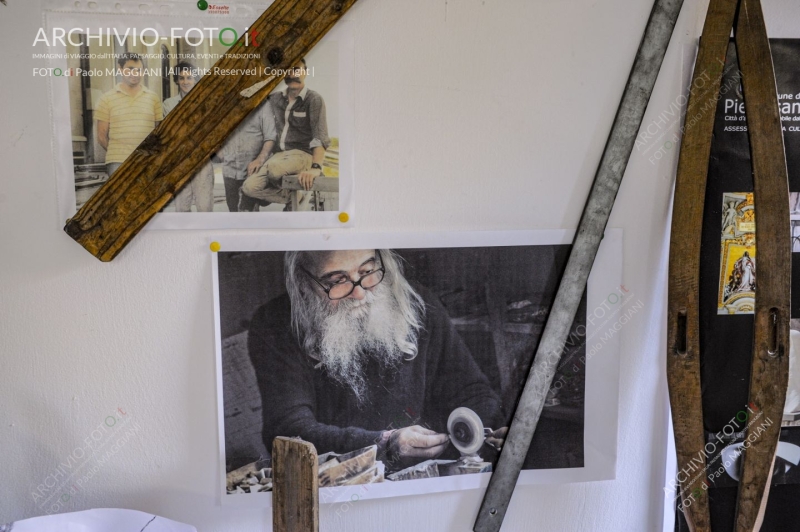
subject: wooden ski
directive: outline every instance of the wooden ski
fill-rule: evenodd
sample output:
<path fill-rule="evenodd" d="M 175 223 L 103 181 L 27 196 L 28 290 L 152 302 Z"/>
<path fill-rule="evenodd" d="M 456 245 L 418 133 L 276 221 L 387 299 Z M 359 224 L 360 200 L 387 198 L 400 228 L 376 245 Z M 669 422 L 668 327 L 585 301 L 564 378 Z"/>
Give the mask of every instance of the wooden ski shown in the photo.
<path fill-rule="evenodd" d="M 736 11 L 735 40 L 743 80 L 753 168 L 754 197 L 759 227 L 757 242 L 760 266 L 756 296 L 754 340 L 749 395 L 750 404 L 772 422 L 766 430 L 749 439 L 749 448 L 744 452 L 737 505 L 736 531 L 759 530 L 764 515 L 788 380 L 788 363 L 791 260 L 788 202 L 788 179 L 775 80 L 770 50 L 759 0 L 711 0 L 693 78 L 693 91 L 702 76 L 712 76 L 706 90 L 691 94 L 679 162 L 674 201 L 669 274 L 667 369 L 678 463 L 679 496 L 688 527 L 693 531 L 711 531 L 708 497 L 706 489 L 706 442 L 704 433 L 700 376 L 699 301 L 700 247 L 706 182 L 717 101 L 728 42 Z"/>
<path fill-rule="evenodd" d="M 678 467 L 676 495 L 684 512 L 687 524 L 692 532 L 710 532 L 710 516 L 707 492 L 704 488 L 706 465 L 700 374 L 699 301 L 700 247 L 706 186 L 713 129 L 726 55 L 738 0 L 711 0 L 695 65 L 688 103 L 674 195 L 669 264 L 667 373 Z M 699 80 L 709 80 L 701 88 Z"/>
<path fill-rule="evenodd" d="M 788 383 L 789 357 L 789 335 L 791 279 L 791 246 L 787 166 L 775 76 L 770 48 L 760 0 L 741 0 L 735 35 L 736 48 L 742 75 L 754 181 L 754 206 L 757 218 L 758 230 L 756 239 L 760 268 L 757 281 L 753 347 L 749 395 L 749 403 L 762 412 L 765 419 L 772 422 L 763 433 L 755 434 L 750 425 L 746 430 L 746 438 L 750 445 L 744 452 L 737 502 L 735 531 L 742 532 L 760 529 L 767 501 Z"/>

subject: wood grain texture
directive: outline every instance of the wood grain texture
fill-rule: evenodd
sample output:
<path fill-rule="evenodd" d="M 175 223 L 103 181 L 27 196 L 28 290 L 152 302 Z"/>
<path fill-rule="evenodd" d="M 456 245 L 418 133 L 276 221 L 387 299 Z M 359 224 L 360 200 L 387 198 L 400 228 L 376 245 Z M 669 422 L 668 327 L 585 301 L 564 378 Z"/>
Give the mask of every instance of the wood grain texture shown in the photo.
<path fill-rule="evenodd" d="M 673 209 L 669 262 L 667 373 L 678 467 L 676 495 L 680 501 L 689 529 L 695 532 L 711 532 L 708 494 L 704 487 L 706 462 L 700 375 L 699 299 L 700 249 L 704 204 L 712 137 L 726 55 L 738 0 L 711 0 L 706 18 L 691 85 L 679 160 Z"/>
<path fill-rule="evenodd" d="M 270 69 L 288 69 L 294 67 L 333 26 L 357 0 L 276 0 L 250 28 L 257 33 L 258 46 L 244 46 L 245 35 L 231 48 L 232 52 L 260 53 L 260 59 L 243 59 L 225 56 L 214 65 L 223 70 L 250 70 L 244 75 L 216 75 L 212 73 L 203 77 L 193 89 L 78 212 L 66 223 L 65 231 L 92 254 L 102 261 L 111 261 L 156 213 L 165 206 L 224 142 L 246 116 L 259 105 L 283 79 L 269 74 Z M 266 80 L 265 84 L 250 99 L 239 94 L 244 90 Z"/>
<path fill-rule="evenodd" d="M 318 456 L 314 445 L 299 439 L 276 437 L 273 441 L 272 459 L 273 463 L 273 531 L 278 532 L 317 532 L 319 528 L 318 475 Z"/>
<path fill-rule="evenodd" d="M 754 181 L 754 206 L 757 222 L 756 244 L 758 253 L 754 340 L 748 401 L 764 414 L 758 421 L 748 425 L 745 440 L 751 444 L 744 451 L 737 503 L 736 532 L 748 532 L 760 529 L 768 496 L 788 382 L 789 356 L 789 333 L 791 278 L 791 248 L 787 168 L 773 63 L 760 0 L 741 0 L 735 35 L 736 46 L 742 75 Z M 772 421 L 762 433 L 766 421 Z"/>

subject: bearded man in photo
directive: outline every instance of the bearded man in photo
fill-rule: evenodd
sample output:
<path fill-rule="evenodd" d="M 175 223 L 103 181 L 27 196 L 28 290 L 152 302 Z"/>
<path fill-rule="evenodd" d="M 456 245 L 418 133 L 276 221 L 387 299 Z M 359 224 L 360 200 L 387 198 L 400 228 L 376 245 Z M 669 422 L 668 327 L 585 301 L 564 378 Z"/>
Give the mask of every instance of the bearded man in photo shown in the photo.
<path fill-rule="evenodd" d="M 389 457 L 390 468 L 395 470 L 432 458 L 458 457 L 458 453 L 450 444 L 446 426 L 449 414 L 457 407 L 468 407 L 478 414 L 486 427 L 500 427 L 504 422 L 499 395 L 491 387 L 438 300 L 422 287 L 412 285 L 403 275 L 401 260 L 392 250 L 351 250 L 343 251 L 287 251 L 284 261 L 287 293 L 271 301 L 256 311 L 249 330 L 248 346 L 262 398 L 264 442 L 270 451 L 275 436 L 299 437 L 314 444 L 320 454 L 327 452 L 345 453 L 377 443 L 380 456 Z M 490 443 L 501 445 L 506 428 L 491 434 Z"/>

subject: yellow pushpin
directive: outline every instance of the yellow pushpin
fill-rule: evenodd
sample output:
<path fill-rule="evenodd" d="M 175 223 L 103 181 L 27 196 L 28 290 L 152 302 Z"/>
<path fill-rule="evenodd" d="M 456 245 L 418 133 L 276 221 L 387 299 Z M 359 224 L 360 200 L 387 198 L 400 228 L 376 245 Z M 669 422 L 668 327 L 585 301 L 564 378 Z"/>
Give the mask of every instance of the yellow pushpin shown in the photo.
<path fill-rule="evenodd" d="M 339 221 L 342 223 L 347 223 L 349 220 L 349 216 L 347 212 L 341 212 L 338 216 Z"/>
<path fill-rule="evenodd" d="M 210 250 L 215 253 L 220 251 L 221 247 L 220 243 L 215 241 L 210 244 Z"/>

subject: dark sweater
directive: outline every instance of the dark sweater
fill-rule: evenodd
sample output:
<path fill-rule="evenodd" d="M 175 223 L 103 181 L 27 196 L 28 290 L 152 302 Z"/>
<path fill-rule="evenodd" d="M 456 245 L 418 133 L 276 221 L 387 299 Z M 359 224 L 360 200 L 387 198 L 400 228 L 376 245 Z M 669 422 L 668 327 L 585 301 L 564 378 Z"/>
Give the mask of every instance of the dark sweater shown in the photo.
<path fill-rule="evenodd" d="M 424 327 L 419 336 L 417 357 L 410 361 L 403 361 L 393 368 L 384 368 L 370 357 L 365 370 L 367 385 L 366 399 L 359 405 L 353 391 L 328 377 L 323 368 L 314 369 L 318 362 L 303 352 L 290 326 L 290 301 L 287 294 L 277 298 L 256 310 L 249 332 L 248 347 L 262 397 L 265 445 L 271 451 L 274 436 L 300 437 L 314 444 L 320 454 L 331 451 L 344 453 L 377 443 L 383 431 L 414 425 L 425 426 L 439 433 L 446 433 L 447 418 L 452 410 L 461 406 L 469 407 L 481 417 L 485 426 L 498 428 L 502 420 L 500 400 L 452 324 L 443 307 L 435 298 L 421 290 L 426 309 Z"/>

